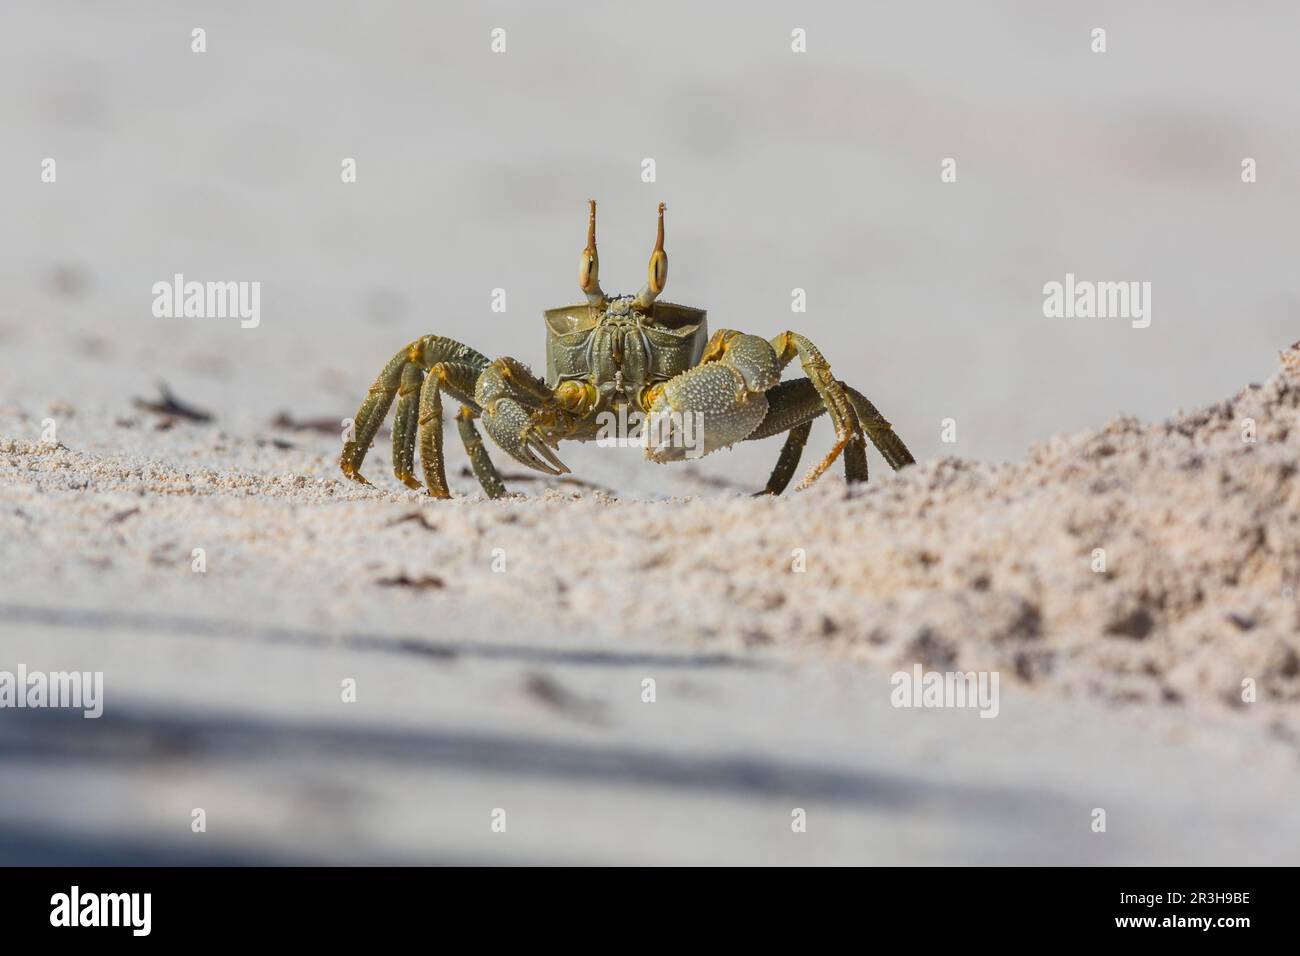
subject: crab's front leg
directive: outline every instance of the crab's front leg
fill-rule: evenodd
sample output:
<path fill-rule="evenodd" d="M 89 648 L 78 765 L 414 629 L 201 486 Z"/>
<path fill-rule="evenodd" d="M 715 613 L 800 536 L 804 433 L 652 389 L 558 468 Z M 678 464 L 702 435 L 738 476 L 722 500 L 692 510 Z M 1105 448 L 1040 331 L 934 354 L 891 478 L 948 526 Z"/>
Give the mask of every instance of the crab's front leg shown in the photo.
<path fill-rule="evenodd" d="M 497 445 L 522 464 L 541 472 L 555 476 L 569 473 L 570 469 L 554 454 L 560 440 L 572 434 L 576 424 L 595 403 L 597 395 L 593 386 L 576 382 L 563 382 L 553 390 L 523 363 L 507 356 L 490 363 L 479 377 L 475 391 L 475 400 L 482 410 L 484 427 Z"/>
<path fill-rule="evenodd" d="M 646 457 L 661 463 L 709 453 L 745 439 L 764 419 L 769 408 L 765 393 L 779 381 L 780 367 L 772 346 L 763 338 L 726 329 L 717 331 L 706 346 L 699 365 L 647 390 L 642 403 L 648 416 Z M 696 422 L 699 430 L 692 440 L 685 440 Z"/>

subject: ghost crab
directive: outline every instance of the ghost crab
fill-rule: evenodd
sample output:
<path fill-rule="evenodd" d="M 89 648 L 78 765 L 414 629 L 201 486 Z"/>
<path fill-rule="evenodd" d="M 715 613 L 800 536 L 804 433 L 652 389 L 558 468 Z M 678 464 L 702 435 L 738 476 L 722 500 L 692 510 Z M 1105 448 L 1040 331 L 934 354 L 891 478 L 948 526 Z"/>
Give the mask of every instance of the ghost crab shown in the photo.
<path fill-rule="evenodd" d="M 496 444 L 525 466 L 556 477 L 570 471 L 555 454 L 561 440 L 589 441 L 597 437 L 599 420 L 629 407 L 645 416 L 646 425 L 669 423 L 651 430 L 645 456 L 661 463 L 687 456 L 676 427 L 683 415 L 702 415 L 702 453 L 787 432 L 787 438 L 763 493 L 781 494 L 796 470 L 814 418 L 829 413 L 837 440 L 827 455 L 809 471 L 798 488 L 810 486 L 842 454 L 847 482 L 868 479 L 864 434 L 895 470 L 915 460 L 878 410 L 861 393 L 833 377 L 823 354 L 803 335 L 787 330 L 770 339 L 724 328 L 708 339 L 705 310 L 657 301 L 668 278 L 662 203 L 646 283 L 636 295 L 607 296 L 599 284 L 595 201 L 591 199 L 587 246 L 580 255 L 579 280 L 586 302 L 546 311 L 548 376 L 544 381 L 514 357 L 491 360 L 472 348 L 443 336 L 425 335 L 403 348 L 384 367 L 353 420 L 354 438 L 346 443 L 339 462 L 345 477 L 366 484 L 360 466 L 393 401 L 397 399 L 393 433 L 393 464 L 396 477 L 413 490 L 422 487 L 414 474 L 417 445 L 429 495 L 450 498 L 444 467 L 441 399 L 444 392 L 460 403 L 457 424 L 474 473 L 489 498 L 507 494 L 474 423 L 479 418 Z M 781 382 L 782 370 L 797 357 L 806 377 Z"/>

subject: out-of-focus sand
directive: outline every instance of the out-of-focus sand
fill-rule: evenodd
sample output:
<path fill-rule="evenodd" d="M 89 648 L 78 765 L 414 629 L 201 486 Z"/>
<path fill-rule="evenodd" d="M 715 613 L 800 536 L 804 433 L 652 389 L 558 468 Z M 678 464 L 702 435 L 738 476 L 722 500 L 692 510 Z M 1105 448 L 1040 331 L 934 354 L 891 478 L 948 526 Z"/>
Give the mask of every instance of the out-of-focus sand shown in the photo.
<path fill-rule="evenodd" d="M 480 6 L 269 4 L 246 8 L 11 2 L 0 35 L 0 541 L 0 668 L 104 670 L 107 710 L 99 722 L 53 711 L 0 711 L 0 859 L 7 862 L 364 861 L 1289 863 L 1299 843 L 1297 371 L 1274 356 L 1295 334 L 1294 210 L 1300 197 L 1294 4 L 1259 4 L 1227 26 L 1219 6 L 1092 5 L 1087 18 L 1043 5 L 678 4 L 585 6 L 569 17 L 532 3 Z M 366 463 L 372 490 L 337 475 L 338 436 L 272 423 L 348 417 L 385 359 L 414 336 L 433 331 L 543 367 L 541 310 L 572 300 L 589 195 L 601 199 L 601 273 L 611 291 L 640 285 L 658 201 L 668 202 L 669 299 L 707 308 L 713 327 L 805 331 L 895 424 L 922 464 L 895 476 L 873 455 L 871 485 L 849 491 L 833 471 L 808 493 L 753 500 L 777 454 L 779 439 L 665 468 L 633 451 L 564 446 L 562 457 L 589 486 L 511 479 L 527 499 L 482 501 L 455 440 L 447 444 L 456 500 L 437 504 L 395 485 L 382 438 Z M 891 708 L 889 674 L 913 665 L 1001 672 L 1000 716 Z M 1086 279 L 1152 281 L 1153 325 L 1043 318 L 1041 287 L 1070 271 Z M 262 321 L 154 319 L 150 286 L 179 272 L 198 280 L 262 281 Z M 139 410 L 159 379 L 216 419 L 203 425 Z M 1109 29 L 1110 53 L 1088 53 L 1089 30 Z M 488 53 L 491 27 L 508 29 L 509 53 Z M 789 53 L 791 27 L 809 29 L 809 53 Z M 208 28 L 209 53 L 188 52 L 192 27 Z M 58 158 L 58 184 L 38 181 L 42 157 Z M 338 182 L 342 157 L 358 159 L 358 183 Z M 809 460 L 830 444 L 824 421 L 813 429 Z M 1239 181 L 1242 156 L 1258 158 L 1259 182 Z M 944 156 L 959 160 L 958 183 L 938 182 Z M 794 287 L 808 290 L 808 313 L 790 313 Z M 794 807 L 808 810 L 808 833 L 790 832 Z M 639 181 L 645 156 L 658 160 L 658 182 Z M 506 835 L 488 829 L 496 807 L 509 813 Z M 190 832 L 193 808 L 208 811 L 208 832 Z M 507 313 L 490 311 L 493 289 L 507 289 Z"/>

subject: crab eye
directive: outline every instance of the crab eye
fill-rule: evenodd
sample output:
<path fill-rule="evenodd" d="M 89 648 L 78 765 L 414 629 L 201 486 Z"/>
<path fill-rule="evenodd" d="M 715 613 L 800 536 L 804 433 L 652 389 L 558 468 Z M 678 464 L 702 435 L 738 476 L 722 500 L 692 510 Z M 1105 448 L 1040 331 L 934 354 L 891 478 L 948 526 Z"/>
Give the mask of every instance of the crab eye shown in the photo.
<path fill-rule="evenodd" d="M 648 268 L 648 280 L 652 293 L 657 296 L 662 292 L 666 284 L 668 266 L 666 253 L 662 250 L 656 250 L 652 255 Z"/>
<path fill-rule="evenodd" d="M 590 209 L 587 246 L 581 254 L 579 272 L 580 287 L 585 294 L 592 295 L 602 295 L 599 285 L 598 274 L 598 257 L 595 234 L 596 218 L 596 203 L 594 199 L 589 201 Z"/>
<path fill-rule="evenodd" d="M 667 274 L 667 256 L 664 250 L 664 217 L 665 205 L 660 202 L 658 212 L 657 235 L 655 246 L 648 267 L 648 281 L 651 292 L 656 296 L 662 292 L 666 284 Z"/>
<path fill-rule="evenodd" d="M 594 292 L 598 282 L 598 259 L 593 252 L 584 250 L 580 259 L 579 275 L 580 287 L 584 293 Z"/>
<path fill-rule="evenodd" d="M 655 244 L 649 261 L 647 282 L 635 298 L 633 305 L 638 311 L 647 312 L 657 296 L 664 290 L 667 278 L 667 256 L 664 250 L 664 219 L 665 205 L 660 203 L 658 209 L 658 218 Z"/>

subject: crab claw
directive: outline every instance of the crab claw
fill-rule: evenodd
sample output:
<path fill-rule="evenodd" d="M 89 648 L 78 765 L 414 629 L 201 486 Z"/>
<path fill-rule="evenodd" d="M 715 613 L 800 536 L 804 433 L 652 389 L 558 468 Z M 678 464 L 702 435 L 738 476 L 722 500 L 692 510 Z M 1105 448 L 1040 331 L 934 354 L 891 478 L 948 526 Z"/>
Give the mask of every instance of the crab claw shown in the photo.
<path fill-rule="evenodd" d="M 653 399 L 647 415 L 646 458 L 661 463 L 700 457 L 745 439 L 765 417 L 768 407 L 767 399 L 760 389 L 748 390 L 743 373 L 729 362 L 718 361 L 694 367 L 666 383 Z"/>
<path fill-rule="evenodd" d="M 689 444 L 684 435 L 686 418 L 675 414 L 664 405 L 650 414 L 645 420 L 642 439 L 645 449 L 645 457 L 649 460 L 662 464 L 686 459 Z"/>
<path fill-rule="evenodd" d="M 518 401 L 510 398 L 500 398 L 485 409 L 482 419 L 485 428 L 496 444 L 519 462 L 537 471 L 556 476 L 570 473 L 570 469 L 552 452 L 553 442 Z"/>
<path fill-rule="evenodd" d="M 529 463 L 538 470 L 547 471 L 555 475 L 561 475 L 570 473 L 570 469 L 554 454 L 550 440 L 535 426 L 529 426 L 523 436 L 523 453 L 529 457 Z"/>

